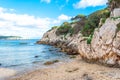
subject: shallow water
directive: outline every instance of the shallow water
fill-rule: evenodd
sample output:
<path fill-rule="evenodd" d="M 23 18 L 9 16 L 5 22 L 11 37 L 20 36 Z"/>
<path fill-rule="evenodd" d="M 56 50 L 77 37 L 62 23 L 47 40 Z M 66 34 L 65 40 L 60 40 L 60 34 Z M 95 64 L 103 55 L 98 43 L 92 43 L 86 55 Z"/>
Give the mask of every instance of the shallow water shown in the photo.
<path fill-rule="evenodd" d="M 61 52 L 59 52 L 59 49 L 52 46 L 46 45 L 39 45 L 34 43 L 38 40 L 32 39 L 30 40 L 0 40 L 0 67 L 5 68 L 10 68 L 18 70 L 24 70 L 32 67 L 36 67 L 40 66 L 38 67 L 42 66 L 43 63 L 47 61 L 55 60 L 66 61 L 69 59 L 68 55 L 65 54 Z M 37 63 L 39 64 L 36 64 Z"/>

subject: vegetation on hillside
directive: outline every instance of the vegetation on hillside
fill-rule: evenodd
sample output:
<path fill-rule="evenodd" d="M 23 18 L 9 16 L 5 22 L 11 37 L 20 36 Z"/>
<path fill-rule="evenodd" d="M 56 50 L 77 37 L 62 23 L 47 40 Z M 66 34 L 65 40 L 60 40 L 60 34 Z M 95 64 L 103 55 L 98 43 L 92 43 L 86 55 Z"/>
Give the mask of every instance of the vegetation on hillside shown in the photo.
<path fill-rule="evenodd" d="M 120 31 L 120 23 L 118 23 L 117 26 L 117 31 Z"/>
<path fill-rule="evenodd" d="M 106 19 L 110 16 L 110 12 L 115 8 L 120 7 L 120 0 L 109 0 L 107 4 L 108 4 L 108 7 L 102 10 L 99 10 L 87 16 L 83 15 L 84 14 L 79 14 L 76 16 L 71 18 L 71 22 L 64 22 L 61 26 L 57 27 L 59 26 L 56 27 L 56 26 L 51 29 L 57 28 L 56 34 L 59 35 L 67 35 L 69 33 L 71 36 L 80 32 L 81 32 L 83 36 L 88 37 L 87 43 L 89 43 L 90 45 L 92 38 L 92 36 L 94 32 L 95 28 L 97 28 L 101 27 L 104 22 L 105 24 Z M 100 23 L 101 21 L 101 25 Z"/>
<path fill-rule="evenodd" d="M 104 23 L 107 17 L 108 18 L 110 15 L 110 13 L 108 9 L 102 9 L 104 10 L 100 10 L 93 13 L 88 16 L 86 22 L 85 21 L 85 25 L 82 26 L 84 26 L 82 30 L 82 34 L 85 36 L 89 36 L 89 35 L 93 34 L 95 28 L 99 27 L 100 19 L 104 19 L 103 20 Z"/>
<path fill-rule="evenodd" d="M 78 14 L 77 16 L 71 18 L 72 21 L 78 22 L 82 20 L 82 21 L 86 19 L 86 16 L 82 14 Z"/>
<path fill-rule="evenodd" d="M 72 37 L 73 34 L 78 34 L 76 33 L 81 32 L 83 35 L 84 36 L 88 37 L 93 34 L 95 27 L 96 29 L 99 25 L 100 20 L 102 17 L 102 22 L 104 23 L 107 17 L 108 18 L 110 14 L 110 13 L 108 9 L 102 9 L 104 10 L 100 10 L 93 13 L 87 16 L 83 15 L 80 14 L 72 18 L 71 17 L 71 22 L 70 23 L 68 22 L 64 22 L 61 26 L 57 27 L 59 26 L 55 26 L 51 29 L 57 28 L 56 34 L 59 35 L 65 35 L 69 33 Z"/>
<path fill-rule="evenodd" d="M 66 22 L 65 22 L 59 27 L 58 28 L 56 32 L 57 35 L 64 35 L 69 34 L 67 33 L 73 34 L 73 32 L 74 32 L 72 27 L 70 23 Z"/>

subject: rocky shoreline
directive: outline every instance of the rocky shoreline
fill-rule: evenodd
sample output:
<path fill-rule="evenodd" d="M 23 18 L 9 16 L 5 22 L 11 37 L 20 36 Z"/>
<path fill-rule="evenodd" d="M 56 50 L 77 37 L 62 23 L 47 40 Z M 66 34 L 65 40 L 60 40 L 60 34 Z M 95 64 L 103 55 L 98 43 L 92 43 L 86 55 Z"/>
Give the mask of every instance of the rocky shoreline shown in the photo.
<path fill-rule="evenodd" d="M 77 34 L 73 34 L 75 35 L 70 36 L 70 34 L 65 35 L 67 36 L 62 35 L 58 36 L 56 33 L 57 29 L 56 28 L 48 31 L 48 32 L 45 33 L 41 40 L 36 43 L 39 44 L 46 44 L 55 46 L 61 48 L 61 51 L 66 52 L 69 54 L 75 55 L 73 54 L 79 54 L 82 58 L 82 59 L 87 61 L 90 62 L 97 62 L 107 65 L 111 66 L 120 67 L 120 30 L 119 32 L 120 25 L 119 27 L 120 22 L 120 18 L 114 19 L 113 20 L 110 16 L 110 18 L 108 18 L 105 22 L 100 28 L 96 28 L 94 32 L 93 37 L 91 43 L 92 44 L 88 44 L 87 41 L 87 39 L 85 37 L 84 38 L 80 32 Z M 115 14 L 115 11 L 114 12 Z"/>

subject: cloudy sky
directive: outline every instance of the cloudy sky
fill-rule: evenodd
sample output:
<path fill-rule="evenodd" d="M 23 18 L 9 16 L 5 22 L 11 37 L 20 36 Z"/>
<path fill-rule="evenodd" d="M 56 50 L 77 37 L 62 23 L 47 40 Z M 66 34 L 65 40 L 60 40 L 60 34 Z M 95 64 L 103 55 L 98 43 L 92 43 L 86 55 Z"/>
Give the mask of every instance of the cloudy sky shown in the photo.
<path fill-rule="evenodd" d="M 102 9 L 106 7 L 106 4 L 107 0 L 0 0 L 0 35 L 11 36 L 20 36 L 24 38 L 41 38 L 43 34 L 44 33 L 48 30 L 52 28 L 51 27 L 55 25 L 59 25 L 63 22 L 65 21 L 69 21 L 71 17 L 72 17 L 78 14 L 83 14 L 88 15 L 93 12 L 97 10 Z"/>

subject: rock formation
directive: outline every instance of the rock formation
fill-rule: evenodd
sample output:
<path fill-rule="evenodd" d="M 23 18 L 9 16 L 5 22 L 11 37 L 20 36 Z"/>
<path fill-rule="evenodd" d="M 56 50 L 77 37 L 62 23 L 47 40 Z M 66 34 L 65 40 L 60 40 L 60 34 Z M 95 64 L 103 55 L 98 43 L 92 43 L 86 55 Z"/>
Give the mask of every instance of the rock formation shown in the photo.
<path fill-rule="evenodd" d="M 120 15 L 120 8 L 117 8 L 113 10 L 113 17 L 119 17 Z"/>
<path fill-rule="evenodd" d="M 117 25 L 120 24 L 120 18 L 115 19 L 109 18 L 105 21 L 105 22 L 100 28 L 96 28 L 94 32 L 94 34 L 92 39 L 91 44 L 87 44 L 87 41 L 85 37 L 84 38 L 80 32 L 77 34 L 73 34 L 75 35 L 70 36 L 70 34 L 65 35 L 67 36 L 61 35 L 57 36 L 56 33 L 57 29 L 56 28 L 48 31 L 49 32 L 46 32 L 41 40 L 36 43 L 41 44 L 48 44 L 56 46 L 60 48 L 61 48 L 61 50 L 68 53 L 69 54 L 80 54 L 80 55 L 82 58 L 83 59 L 91 62 L 92 61 L 101 63 L 106 64 L 112 66 L 120 66 L 120 29 L 119 31 L 120 27 L 120 26 Z M 113 12 L 116 12 L 116 8 L 115 11 Z M 115 14 L 114 14 L 115 16 L 117 15 Z M 118 13 L 117 14 L 118 16 Z"/>

